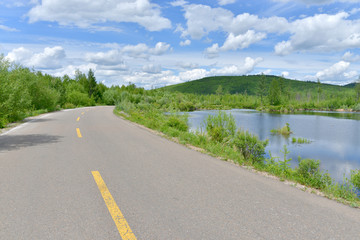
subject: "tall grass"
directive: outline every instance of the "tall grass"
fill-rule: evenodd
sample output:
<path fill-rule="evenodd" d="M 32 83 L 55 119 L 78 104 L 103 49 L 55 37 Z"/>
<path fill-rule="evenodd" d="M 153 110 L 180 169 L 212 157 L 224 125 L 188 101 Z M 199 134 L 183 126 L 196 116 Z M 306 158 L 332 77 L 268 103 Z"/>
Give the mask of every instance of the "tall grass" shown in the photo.
<path fill-rule="evenodd" d="M 180 109 L 176 107 L 179 102 L 175 97 L 172 101 L 166 94 L 158 96 L 156 95 L 149 95 L 145 92 L 140 98 L 132 97 L 131 92 L 124 95 L 117 105 L 115 111 L 126 113 L 125 118 L 136 122 L 163 133 L 169 138 L 173 139 L 182 144 L 191 145 L 198 148 L 207 153 L 225 160 L 230 160 L 241 165 L 251 166 L 260 171 L 265 171 L 279 177 L 282 180 L 290 180 L 321 191 L 331 198 L 337 199 L 341 201 L 349 203 L 353 206 L 360 206 L 360 200 L 356 193 L 360 190 L 360 170 L 353 170 L 349 179 L 344 179 L 344 184 L 336 183 L 328 174 L 320 170 L 320 161 L 311 159 L 298 159 L 298 165 L 295 169 L 290 167 L 289 151 L 285 145 L 282 151 L 283 155 L 282 160 L 271 156 L 271 152 L 269 158 L 265 158 L 265 151 L 268 141 L 262 141 L 256 136 L 246 131 L 236 128 L 234 119 L 230 114 L 220 111 L 214 116 L 209 116 L 203 124 L 206 131 L 198 130 L 194 132 L 188 132 L 189 128 L 187 124 L 187 115 L 179 112 Z M 290 127 L 287 123 L 278 133 L 291 133 Z M 151 98 L 152 104 L 148 103 Z"/>

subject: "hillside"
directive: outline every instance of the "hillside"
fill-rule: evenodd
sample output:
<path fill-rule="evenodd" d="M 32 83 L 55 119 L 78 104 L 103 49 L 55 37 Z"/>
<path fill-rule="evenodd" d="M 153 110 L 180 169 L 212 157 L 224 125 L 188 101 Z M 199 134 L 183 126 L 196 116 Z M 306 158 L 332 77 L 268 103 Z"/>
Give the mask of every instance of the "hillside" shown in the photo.
<path fill-rule="evenodd" d="M 214 94 L 220 85 L 222 86 L 224 92 L 232 94 L 241 93 L 241 94 L 256 95 L 261 76 L 259 75 L 251 75 L 249 76 L 226 76 L 208 77 L 201 79 L 179 84 L 164 87 L 165 90 L 172 91 L 176 91 L 184 93 L 205 94 Z M 316 82 L 307 82 L 287 79 L 276 76 L 268 75 L 264 75 L 267 87 L 268 89 L 273 78 L 283 82 L 284 86 L 290 89 L 291 92 L 315 92 L 318 86 Z M 348 85 L 344 87 L 336 85 L 325 84 L 321 84 L 322 90 L 328 92 L 351 91 L 353 85 Z"/>

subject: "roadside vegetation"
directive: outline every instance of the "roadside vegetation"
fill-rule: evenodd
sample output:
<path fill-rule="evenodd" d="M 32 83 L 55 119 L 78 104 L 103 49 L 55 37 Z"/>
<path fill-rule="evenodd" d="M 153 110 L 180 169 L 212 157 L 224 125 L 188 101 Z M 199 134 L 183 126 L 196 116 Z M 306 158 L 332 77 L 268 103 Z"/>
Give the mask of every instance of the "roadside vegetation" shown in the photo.
<path fill-rule="evenodd" d="M 84 106 L 93 106 L 99 104 L 114 104 L 114 92 L 117 87 L 108 88 L 104 84 L 96 82 L 93 70 L 90 69 L 87 74 L 77 71 L 73 80 L 67 75 L 60 77 L 56 77 L 31 70 L 22 66 L 11 63 L 5 59 L 3 55 L 0 55 L 0 128 L 6 127 L 8 123 L 19 121 L 27 117 L 64 108 L 72 108 Z"/>
<path fill-rule="evenodd" d="M 335 182 L 327 173 L 320 170 L 320 160 L 298 158 L 298 165 L 295 169 L 290 167 L 289 152 L 285 144 L 283 151 L 283 157 L 280 159 L 271 156 L 266 158 L 265 149 L 269 141 L 262 141 L 255 135 L 237 128 L 233 117 L 225 112 L 219 111 L 217 115 L 208 117 L 203 123 L 203 127 L 194 132 L 190 132 L 187 123 L 187 115 L 180 112 L 183 111 L 188 111 L 193 108 L 191 95 L 165 91 L 161 89 L 147 91 L 140 88 L 122 89 L 117 95 L 115 112 L 125 118 L 160 132 L 169 138 L 182 144 L 187 145 L 214 156 L 219 157 L 224 160 L 228 160 L 240 165 L 252 168 L 258 171 L 269 173 L 278 177 L 282 180 L 292 181 L 295 184 L 302 184 L 306 188 L 318 190 L 328 197 L 348 204 L 355 207 L 360 206 L 360 199 L 357 194 L 360 190 L 360 174 L 359 170 L 352 171 L 350 179 L 345 179 L 342 184 Z M 291 132 L 290 127 L 286 124 L 286 132 Z M 299 143 L 304 140 L 296 139 Z M 198 104 L 202 104 L 201 100 Z"/>

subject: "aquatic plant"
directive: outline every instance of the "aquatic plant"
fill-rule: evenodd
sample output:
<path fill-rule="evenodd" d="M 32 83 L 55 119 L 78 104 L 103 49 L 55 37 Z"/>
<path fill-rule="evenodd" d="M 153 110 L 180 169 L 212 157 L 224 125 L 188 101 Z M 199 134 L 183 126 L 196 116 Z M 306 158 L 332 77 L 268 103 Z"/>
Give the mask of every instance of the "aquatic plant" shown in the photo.
<path fill-rule="evenodd" d="M 290 128 L 289 123 L 285 123 L 287 124 L 283 127 L 279 129 L 273 129 L 272 128 L 271 133 L 276 134 L 280 134 L 284 136 L 288 137 L 292 132 Z"/>

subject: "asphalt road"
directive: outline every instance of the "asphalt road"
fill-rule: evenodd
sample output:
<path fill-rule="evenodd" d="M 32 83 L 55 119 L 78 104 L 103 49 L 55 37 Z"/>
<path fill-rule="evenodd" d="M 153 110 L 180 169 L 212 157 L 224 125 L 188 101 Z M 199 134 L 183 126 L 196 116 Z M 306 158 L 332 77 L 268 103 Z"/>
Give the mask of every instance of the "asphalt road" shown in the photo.
<path fill-rule="evenodd" d="M 229 163 L 208 156 L 167 140 L 131 123 L 114 116 L 112 107 L 96 107 L 57 112 L 45 115 L 0 136 L 0 239 L 121 239 L 118 228 L 113 219 L 92 173 L 98 171 L 117 205 L 137 239 L 162 239 L 166 240 L 197 239 L 360 239 L 360 211 L 316 195 L 307 193 L 272 179 L 253 173 Z"/>

